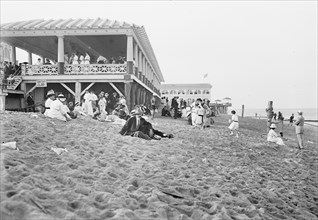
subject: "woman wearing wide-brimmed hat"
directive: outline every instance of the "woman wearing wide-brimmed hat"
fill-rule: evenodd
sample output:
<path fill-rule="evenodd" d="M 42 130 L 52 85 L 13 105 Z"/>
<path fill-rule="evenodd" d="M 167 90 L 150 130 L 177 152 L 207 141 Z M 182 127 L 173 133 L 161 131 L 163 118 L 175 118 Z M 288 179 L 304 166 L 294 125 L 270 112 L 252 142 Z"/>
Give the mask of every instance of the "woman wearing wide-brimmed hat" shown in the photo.
<path fill-rule="evenodd" d="M 44 115 L 46 115 L 47 117 L 49 110 L 50 112 L 50 107 L 52 103 L 55 99 L 55 93 L 53 89 L 52 89 L 48 91 L 47 95 L 47 99 L 45 103 L 45 110 Z"/>
<path fill-rule="evenodd" d="M 63 94 L 59 94 L 56 100 L 53 101 L 50 107 L 50 111 L 49 111 L 47 116 L 51 118 L 55 118 L 63 121 L 67 121 L 71 120 L 70 116 L 67 113 L 67 106 L 65 106 L 64 101 L 65 103 L 66 99 Z"/>
<path fill-rule="evenodd" d="M 275 131 L 276 126 L 275 124 L 271 124 L 270 129 L 267 136 L 267 141 L 275 143 L 278 145 L 285 145 L 282 139 L 282 138 L 279 137 Z"/>

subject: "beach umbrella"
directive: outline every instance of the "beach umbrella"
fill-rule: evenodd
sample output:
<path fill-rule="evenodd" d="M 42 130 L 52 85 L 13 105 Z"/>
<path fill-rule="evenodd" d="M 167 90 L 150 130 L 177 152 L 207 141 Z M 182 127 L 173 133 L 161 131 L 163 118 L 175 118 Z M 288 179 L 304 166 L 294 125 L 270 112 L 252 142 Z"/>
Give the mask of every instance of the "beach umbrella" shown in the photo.
<path fill-rule="evenodd" d="M 214 103 L 219 104 L 217 103 L 222 101 L 218 99 L 214 101 L 216 102 Z"/>

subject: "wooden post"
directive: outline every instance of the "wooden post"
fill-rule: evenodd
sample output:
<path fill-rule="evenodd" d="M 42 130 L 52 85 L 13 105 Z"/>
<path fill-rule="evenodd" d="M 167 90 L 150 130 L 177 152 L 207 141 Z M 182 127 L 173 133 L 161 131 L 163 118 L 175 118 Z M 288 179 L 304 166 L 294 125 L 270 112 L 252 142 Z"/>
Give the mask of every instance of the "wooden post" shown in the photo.
<path fill-rule="evenodd" d="M 130 111 L 132 109 L 131 102 L 131 84 L 129 81 L 128 83 L 124 83 L 125 91 L 125 93 L 126 103 Z"/>
<path fill-rule="evenodd" d="M 32 53 L 30 52 L 28 52 L 28 64 L 31 65 L 32 65 Z"/>
<path fill-rule="evenodd" d="M 64 36 L 58 36 L 58 73 L 60 74 L 64 74 Z"/>
<path fill-rule="evenodd" d="M 26 99 L 25 101 L 26 93 L 26 84 L 25 82 L 21 82 L 20 87 L 21 89 L 24 93 L 23 97 L 20 99 L 20 103 L 21 109 L 25 109 L 26 107 Z"/>
<path fill-rule="evenodd" d="M 16 65 L 16 47 L 14 46 L 12 46 L 12 61 L 13 65 Z"/>
<path fill-rule="evenodd" d="M 244 105 L 242 105 L 242 119 L 244 116 Z"/>
<path fill-rule="evenodd" d="M 271 123 L 272 123 L 273 113 L 273 101 L 268 101 L 268 107 L 266 108 L 267 116 L 267 132 L 269 131 Z"/>
<path fill-rule="evenodd" d="M 1 81 L 0 90 L 0 113 L 1 113 L 5 112 L 6 96 L 8 95 L 4 90 L 5 87 L 4 86 L 3 81 Z"/>
<path fill-rule="evenodd" d="M 75 102 L 74 104 L 78 102 L 80 103 L 81 99 L 81 82 L 76 81 L 75 84 Z"/>

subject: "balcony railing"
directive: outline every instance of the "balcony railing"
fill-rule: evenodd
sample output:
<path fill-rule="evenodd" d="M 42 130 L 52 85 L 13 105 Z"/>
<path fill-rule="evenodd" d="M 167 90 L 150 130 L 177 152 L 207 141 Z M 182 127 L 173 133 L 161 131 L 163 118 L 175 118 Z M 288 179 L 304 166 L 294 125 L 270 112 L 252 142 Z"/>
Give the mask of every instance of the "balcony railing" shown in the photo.
<path fill-rule="evenodd" d="M 64 74 L 69 75 L 101 74 L 122 74 L 127 73 L 127 65 L 125 64 L 72 64 L 70 65 L 68 64 L 64 66 Z M 22 66 L 22 75 L 58 75 L 58 66 L 56 65 L 24 65 L 26 66 Z"/>

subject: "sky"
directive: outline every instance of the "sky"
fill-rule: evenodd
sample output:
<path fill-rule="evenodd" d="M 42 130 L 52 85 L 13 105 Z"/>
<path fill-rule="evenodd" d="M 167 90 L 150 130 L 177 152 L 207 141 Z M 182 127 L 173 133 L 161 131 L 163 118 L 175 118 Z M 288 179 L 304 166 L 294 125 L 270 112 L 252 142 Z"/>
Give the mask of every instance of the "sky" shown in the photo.
<path fill-rule="evenodd" d="M 232 98 L 233 108 L 239 108 L 244 104 L 245 108 L 266 108 L 268 101 L 273 101 L 274 108 L 317 108 L 317 1 L 149 1 L 20 1 L 7 1 L 1 0 L 1 23 L 35 19 L 84 18 L 105 18 L 132 23 L 145 27 L 147 33 L 166 83 L 210 83 L 212 87 L 212 100 L 221 99 L 228 97 Z M 204 74 L 208 74 L 208 78 L 203 78 Z"/>

